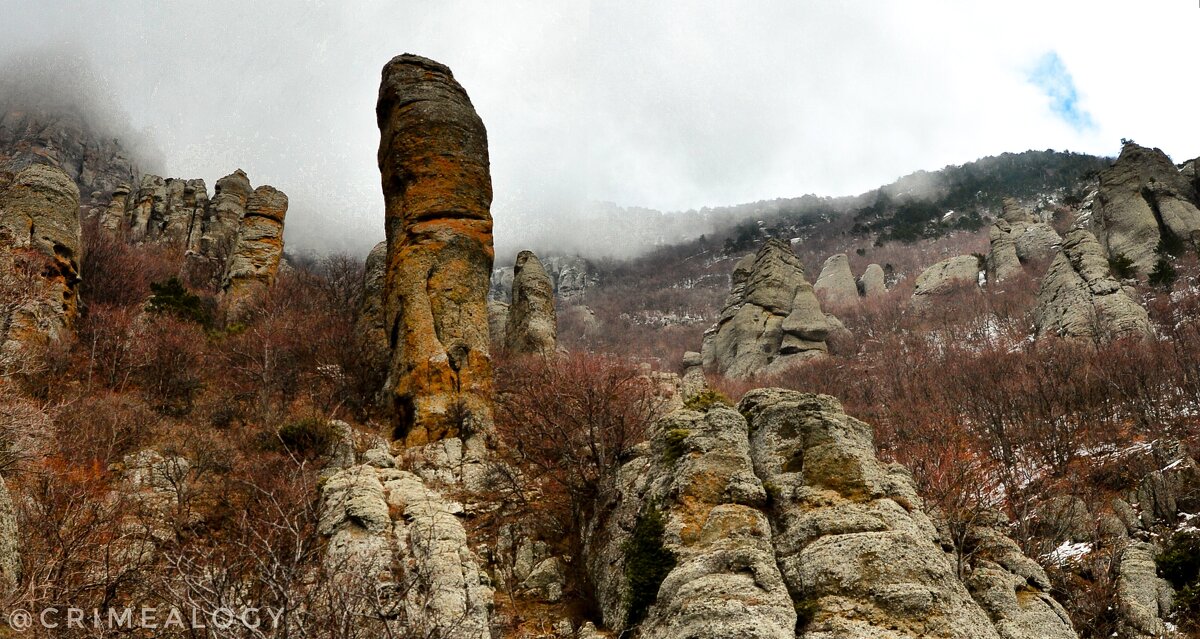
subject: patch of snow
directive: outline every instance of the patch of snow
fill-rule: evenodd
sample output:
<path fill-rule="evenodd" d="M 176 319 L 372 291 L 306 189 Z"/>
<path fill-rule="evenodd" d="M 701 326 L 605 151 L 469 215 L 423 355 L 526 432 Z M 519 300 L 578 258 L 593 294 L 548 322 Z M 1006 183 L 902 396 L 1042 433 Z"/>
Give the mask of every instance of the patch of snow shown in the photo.
<path fill-rule="evenodd" d="M 1074 543 L 1067 541 L 1046 555 L 1046 560 L 1055 564 L 1060 565 L 1073 561 L 1091 552 L 1093 548 L 1091 543 L 1085 542 Z"/>

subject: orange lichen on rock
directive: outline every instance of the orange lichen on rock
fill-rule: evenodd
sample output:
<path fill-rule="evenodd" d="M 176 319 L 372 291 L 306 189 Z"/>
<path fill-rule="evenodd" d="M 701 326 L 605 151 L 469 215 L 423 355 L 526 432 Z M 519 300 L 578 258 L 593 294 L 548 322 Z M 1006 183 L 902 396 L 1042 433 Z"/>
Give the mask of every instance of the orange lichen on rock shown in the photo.
<path fill-rule="evenodd" d="M 394 437 L 410 446 L 491 429 L 491 373 L 486 299 L 493 260 L 490 175 L 486 132 L 468 97 L 448 68 L 431 60 L 406 54 L 393 59 L 384 68 L 377 109 L 381 138 L 378 158 L 386 207 L 387 257 L 384 312 L 392 354 L 388 386 L 396 411 Z"/>
<path fill-rule="evenodd" d="M 0 348 L 6 361 L 17 358 L 21 349 L 61 337 L 72 329 L 78 312 L 78 291 L 82 245 L 78 188 L 68 175 L 59 169 L 42 165 L 31 165 L 18 173 L 0 175 L 0 242 L 9 256 L 23 256 L 27 266 L 37 264 L 31 272 L 33 281 L 23 281 L 19 268 L 5 273 L 14 282 L 6 282 L 3 301 L 0 305 L 0 327 L 4 328 Z"/>

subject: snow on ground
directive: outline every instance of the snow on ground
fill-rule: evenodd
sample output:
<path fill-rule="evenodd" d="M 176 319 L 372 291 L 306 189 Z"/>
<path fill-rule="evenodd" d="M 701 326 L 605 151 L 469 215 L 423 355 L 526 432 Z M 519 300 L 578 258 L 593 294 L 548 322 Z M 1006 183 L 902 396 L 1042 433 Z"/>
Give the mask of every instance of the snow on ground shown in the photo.
<path fill-rule="evenodd" d="M 1074 543 L 1067 541 L 1045 556 L 1046 561 L 1060 566 L 1078 559 L 1092 551 L 1093 547 L 1091 543 L 1085 542 Z"/>

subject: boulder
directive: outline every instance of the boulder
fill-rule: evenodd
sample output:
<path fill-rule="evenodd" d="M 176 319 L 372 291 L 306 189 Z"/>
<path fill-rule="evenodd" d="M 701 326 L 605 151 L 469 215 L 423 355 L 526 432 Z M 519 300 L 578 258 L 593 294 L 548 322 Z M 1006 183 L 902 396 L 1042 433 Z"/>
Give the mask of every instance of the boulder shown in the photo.
<path fill-rule="evenodd" d="M 1161 241 L 1182 242 L 1195 246 L 1200 229 L 1200 210 L 1196 207 L 1196 188 L 1159 148 L 1151 149 L 1130 142 L 1125 144 L 1116 162 L 1101 173 L 1098 193 L 1092 218 L 1093 230 L 1107 258 L 1122 256 L 1131 260 L 1140 277 L 1146 277 L 1153 269 L 1158 257 L 1157 250 Z"/>
<path fill-rule="evenodd" d="M 38 262 L 29 281 L 15 282 L 4 293 L 0 311 L 0 355 L 6 368 L 20 359 L 19 352 L 26 348 L 61 339 L 72 330 L 79 311 L 78 290 L 81 279 L 82 240 L 78 188 L 66 173 L 56 168 L 33 164 L 14 175 L 0 173 L 0 241 L 8 257 L 14 257 L 11 251 L 29 251 Z M 20 277 L 14 268 L 9 276 Z"/>
<path fill-rule="evenodd" d="M 707 381 L 703 366 L 703 358 L 701 354 L 690 350 L 684 354 L 682 361 L 684 370 L 681 380 L 681 394 L 685 400 L 697 395 L 707 389 Z"/>
<path fill-rule="evenodd" d="M 825 304 L 836 307 L 849 305 L 857 302 L 859 297 L 858 289 L 846 254 L 835 254 L 827 259 L 824 263 L 817 280 L 813 287 Z"/>
<path fill-rule="evenodd" d="M 887 292 L 886 278 L 883 268 L 878 264 L 872 263 L 867 266 L 863 274 L 858 281 L 858 289 L 861 295 L 865 298 L 869 298 L 881 295 Z"/>
<path fill-rule="evenodd" d="M 919 306 L 933 303 L 938 298 L 965 291 L 978 291 L 980 265 L 977 257 L 969 255 L 952 257 L 939 262 L 924 270 L 917 278 L 912 299 L 914 304 Z"/>
<path fill-rule="evenodd" d="M 1035 331 L 1038 336 L 1051 335 L 1074 339 L 1102 341 L 1132 336 L 1151 336 L 1151 328 L 1146 310 L 1139 305 L 1109 273 L 1109 266 L 1100 245 L 1090 231 L 1078 227 L 1068 233 L 1059 252 L 1055 257 L 1041 283 L 1034 312 Z"/>
<path fill-rule="evenodd" d="M 227 320 L 231 322 L 240 322 L 246 319 L 254 303 L 261 299 L 273 283 L 278 272 L 283 250 L 283 227 L 288 204 L 287 196 L 273 187 L 264 185 L 256 188 L 247 199 L 245 214 L 240 221 L 238 234 L 223 282 L 221 305 L 225 309 Z"/>
<path fill-rule="evenodd" d="M 1076 636 L 1066 610 L 1050 596 L 1051 583 L 1045 572 L 1037 563 L 1022 553 L 1016 543 L 995 527 L 987 526 L 975 526 L 969 530 L 966 542 L 973 550 L 965 581 L 971 595 L 992 619 L 998 634 L 1004 639 L 1072 639 Z M 1000 525 L 1008 523 L 997 521 Z"/>
<path fill-rule="evenodd" d="M 467 95 L 447 67 L 431 60 L 407 54 L 395 57 L 384 67 L 376 112 L 381 135 L 378 157 L 385 200 L 388 250 L 384 305 L 392 354 L 388 387 L 397 413 L 393 437 L 415 445 L 456 435 L 469 419 L 474 433 L 491 429 L 490 394 L 491 390 L 487 298 L 493 260 L 491 204 L 492 193 L 486 132 Z"/>
<path fill-rule="evenodd" d="M 1017 253 L 1013 230 L 1009 222 L 1003 219 L 998 219 L 989 230 L 990 246 L 986 261 L 987 274 L 989 282 L 1000 282 L 1020 273 L 1023 269 Z"/>
<path fill-rule="evenodd" d="M 776 240 L 769 240 L 758 252 L 739 261 L 732 276 L 731 292 L 715 325 L 705 333 L 702 355 L 705 369 L 734 379 L 778 373 L 799 362 L 824 355 L 827 350 L 825 339 L 829 331 L 829 325 L 811 285 L 805 279 L 802 265 L 789 246 Z"/>
<path fill-rule="evenodd" d="M 556 351 L 557 327 L 553 286 L 549 276 L 535 254 L 529 251 L 523 251 L 516 257 L 512 293 L 512 302 L 508 310 L 505 332 L 505 348 L 512 353 L 551 355 Z"/>

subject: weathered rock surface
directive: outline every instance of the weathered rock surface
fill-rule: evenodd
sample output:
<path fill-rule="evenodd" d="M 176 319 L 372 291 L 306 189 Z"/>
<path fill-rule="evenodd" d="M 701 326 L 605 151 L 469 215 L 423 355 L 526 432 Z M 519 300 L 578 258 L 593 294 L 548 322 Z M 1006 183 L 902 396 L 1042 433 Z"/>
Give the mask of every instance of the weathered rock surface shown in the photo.
<path fill-rule="evenodd" d="M 6 593 L 16 586 L 20 576 L 20 540 L 17 517 L 11 495 L 4 480 L 0 476 L 0 592 Z"/>
<path fill-rule="evenodd" d="M 136 241 L 159 242 L 194 250 L 198 248 L 209 204 L 207 188 L 203 180 L 195 179 L 162 178 L 154 175 L 144 175 L 132 200 L 131 207 L 126 216 L 129 221 L 129 237 Z"/>
<path fill-rule="evenodd" d="M 618 633 L 639 620 L 627 617 L 638 610 L 627 565 L 632 541 L 645 548 L 647 518 L 660 518 L 660 556 L 674 558 L 646 612 L 638 637 L 889 637 L 1075 638 L 1065 611 L 1047 593 L 1050 585 L 1045 573 L 1010 540 L 992 528 L 978 528 L 973 538 L 978 558 L 961 580 L 932 521 L 926 516 L 910 475 L 901 467 L 876 460 L 870 427 L 844 414 L 839 403 L 830 397 L 771 388 L 748 392 L 736 410 L 717 406 L 704 413 L 681 409 L 656 423 L 650 442 L 635 449 L 635 457 L 621 467 L 614 484 L 603 491 L 587 534 L 586 559 L 606 626 Z"/>
<path fill-rule="evenodd" d="M 659 586 L 656 601 L 650 606 L 641 625 L 640 637 L 795 637 L 795 611 L 771 549 L 771 527 L 762 509 L 768 495 L 751 468 L 746 420 L 734 410 L 721 407 L 704 413 L 682 410 L 662 420 L 651 445 L 642 448 L 642 454 L 622 467 L 615 487 L 602 500 L 596 511 L 607 516 L 593 525 L 589 537 L 588 568 L 598 586 L 597 595 L 606 627 L 620 631 L 639 620 L 627 618 L 633 603 L 626 574 L 627 542 L 641 519 L 662 517 L 662 551 L 673 553 L 677 561 Z"/>
<path fill-rule="evenodd" d="M 78 287 L 81 280 L 80 268 L 82 244 L 78 189 L 69 176 L 57 168 L 34 163 L 15 175 L 0 173 L 0 240 L 10 249 L 31 251 L 46 264 L 37 270 L 41 277 L 28 293 L 7 301 L 0 310 L 0 351 L 6 361 L 15 357 L 22 348 L 62 338 L 73 328 L 78 311 Z"/>
<path fill-rule="evenodd" d="M 684 370 L 681 380 L 681 394 L 685 400 L 698 394 L 707 389 L 707 381 L 703 367 L 703 356 L 698 352 L 690 351 L 685 353 L 682 359 L 682 363 Z"/>
<path fill-rule="evenodd" d="M 846 306 L 857 302 L 859 298 L 859 292 L 846 254 L 836 254 L 829 257 L 824 263 L 817 280 L 813 287 L 815 291 L 826 304 L 833 307 Z"/>
<path fill-rule="evenodd" d="M 253 302 L 261 298 L 275 281 L 283 251 L 283 227 L 288 204 L 287 196 L 271 186 L 260 186 L 247 198 L 245 213 L 240 222 L 237 240 L 230 258 L 222 286 L 223 293 L 221 303 L 226 310 L 228 321 L 236 322 L 241 321 L 247 316 Z"/>
<path fill-rule="evenodd" d="M 1089 340 L 1104 341 L 1131 336 L 1149 336 L 1151 329 L 1147 313 L 1122 287 L 1118 281 L 1110 275 L 1108 262 L 1100 245 L 1089 230 L 1076 228 L 1067 234 L 1060 251 L 1051 264 L 1041 283 L 1034 312 L 1035 329 L 1038 336 L 1047 335 Z"/>
<path fill-rule="evenodd" d="M 329 538 L 325 561 L 328 568 L 348 580 L 359 580 L 347 586 L 362 588 L 362 615 L 391 619 L 401 636 L 436 636 L 484 639 L 490 637 L 489 620 L 494 594 L 479 560 L 469 548 L 467 535 L 460 519 L 462 505 L 447 499 L 411 472 L 361 463 L 342 470 L 327 479 L 322 489 L 319 532 Z"/>
<path fill-rule="evenodd" d="M 1023 265 L 1029 262 L 1038 262 L 1052 258 L 1061 243 L 1061 238 L 1049 224 L 1037 220 L 1013 198 L 1005 198 L 1002 215 L 989 230 L 990 248 L 986 261 L 988 280 L 992 282 L 1000 282 L 1021 272 Z"/>
<path fill-rule="evenodd" d="M 28 92 L 0 86 L 0 169 L 18 172 L 31 165 L 44 165 L 61 169 L 75 184 L 85 207 L 97 206 L 102 209 L 110 194 L 122 184 L 135 184 L 140 173 L 134 155 L 109 131 L 100 129 L 84 110 L 75 105 L 64 103 L 23 104 L 22 100 L 29 97 Z"/>
<path fill-rule="evenodd" d="M 358 315 L 356 331 L 363 341 L 372 360 L 382 366 L 386 366 L 390 358 L 387 329 L 383 306 L 383 295 L 387 257 L 387 246 L 385 241 L 375 245 L 369 253 L 364 263 L 363 293 Z"/>
<path fill-rule="evenodd" d="M 490 343 L 498 349 L 504 346 L 506 340 L 508 316 L 509 312 L 509 304 L 495 299 L 489 299 L 487 303 Z"/>
<path fill-rule="evenodd" d="M 887 292 L 886 279 L 883 268 L 879 264 L 873 263 L 867 266 L 863 274 L 858 280 L 858 289 L 860 294 L 865 298 L 869 298 L 881 295 Z"/>
<path fill-rule="evenodd" d="M 493 259 L 490 179 L 486 130 L 465 92 L 447 67 L 428 59 L 406 54 L 392 59 L 384 68 L 377 109 L 381 138 L 378 156 L 387 213 L 388 266 L 385 281 L 385 310 L 393 355 L 389 383 L 398 415 L 394 436 L 414 444 L 441 439 L 458 432 L 462 418 L 475 420 L 479 429 L 489 428 L 491 379 L 487 307 L 486 302 Z"/>
<path fill-rule="evenodd" d="M 978 291 L 979 261 L 975 256 L 966 255 L 949 258 L 927 268 L 917 277 L 913 295 L 913 303 L 917 305 L 931 304 L 936 298 L 964 291 Z"/>
<path fill-rule="evenodd" d="M 814 610 L 803 631 L 804 637 L 903 637 L 908 636 L 999 637 L 987 615 L 971 597 L 942 548 L 933 523 L 923 512 L 910 476 L 903 467 L 882 464 L 875 459 L 871 427 L 844 414 L 839 403 L 830 397 L 769 388 L 749 392 L 738 405 L 749 421 L 755 472 L 772 491 L 771 513 L 776 558 L 791 595 Z"/>
<path fill-rule="evenodd" d="M 733 273 L 731 290 L 715 326 L 706 331 L 702 351 L 705 369 L 733 378 L 745 378 L 779 372 L 796 363 L 825 354 L 827 350 L 825 339 L 829 331 L 829 325 L 811 285 L 805 279 L 802 265 L 789 246 L 776 240 L 769 240 L 758 252 L 739 261 Z"/>
<path fill-rule="evenodd" d="M 511 300 L 505 325 L 505 348 L 512 353 L 549 355 L 555 353 L 557 341 L 557 320 L 553 286 L 549 276 L 536 256 L 531 251 L 522 251 L 516 258 Z"/>
<path fill-rule="evenodd" d="M 1052 584 L 1042 568 L 1036 562 L 1022 554 L 1016 543 L 994 527 L 977 525 L 969 533 L 967 544 L 973 548 L 973 554 L 965 582 L 971 595 L 987 613 L 995 625 L 998 634 L 1005 639 L 1070 639 L 1076 636 L 1066 610 L 1048 594 Z"/>
<path fill-rule="evenodd" d="M 1131 142 L 1124 146 L 1116 162 L 1102 173 L 1092 219 L 1093 230 L 1107 257 L 1123 256 L 1131 260 L 1140 277 L 1145 277 L 1152 271 L 1158 257 L 1156 250 L 1164 238 L 1195 245 L 1200 229 L 1200 210 L 1196 206 L 1197 197 L 1195 187 L 1179 170 L 1161 150 L 1146 148 Z"/>
<path fill-rule="evenodd" d="M 1121 554 L 1118 566 L 1117 598 L 1120 603 L 1120 632 L 1123 637 L 1140 638 L 1167 637 L 1167 628 L 1164 621 L 1170 610 L 1172 591 L 1170 584 L 1158 576 L 1155 559 L 1156 552 L 1152 544 L 1144 542 L 1133 542 L 1128 545 Z"/>

